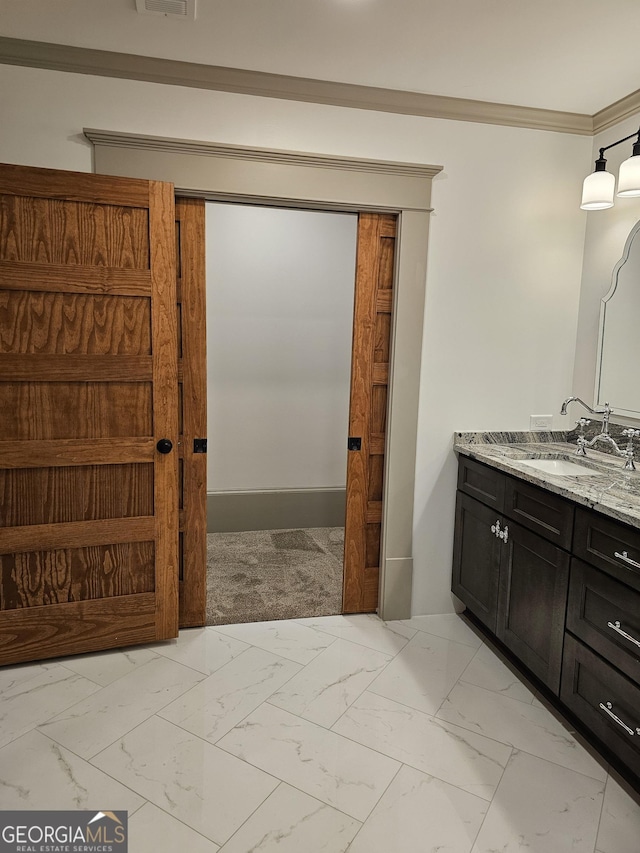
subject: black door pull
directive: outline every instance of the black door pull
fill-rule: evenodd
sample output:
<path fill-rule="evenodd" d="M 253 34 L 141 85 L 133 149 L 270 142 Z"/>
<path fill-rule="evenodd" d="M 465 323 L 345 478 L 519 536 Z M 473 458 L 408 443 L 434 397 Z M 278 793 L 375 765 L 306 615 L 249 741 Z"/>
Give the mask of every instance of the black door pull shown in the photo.
<path fill-rule="evenodd" d="M 164 438 L 158 441 L 156 446 L 158 451 L 163 454 L 167 454 L 170 453 L 173 447 L 171 440 Z"/>

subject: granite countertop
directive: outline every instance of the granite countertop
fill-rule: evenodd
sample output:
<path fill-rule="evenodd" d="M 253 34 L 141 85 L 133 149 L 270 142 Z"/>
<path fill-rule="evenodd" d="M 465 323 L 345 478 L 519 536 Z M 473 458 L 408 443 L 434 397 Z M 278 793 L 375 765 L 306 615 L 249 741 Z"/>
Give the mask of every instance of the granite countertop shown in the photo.
<path fill-rule="evenodd" d="M 640 448 L 638 448 L 636 463 L 638 471 L 625 470 L 623 458 L 593 449 L 587 449 L 587 457 L 576 456 L 575 432 L 492 432 L 482 433 L 458 432 L 454 435 L 454 450 L 458 453 L 472 458 L 580 504 L 640 529 Z M 523 459 L 548 458 L 567 459 L 594 470 L 594 475 L 569 476 L 546 473 L 523 464 Z"/>

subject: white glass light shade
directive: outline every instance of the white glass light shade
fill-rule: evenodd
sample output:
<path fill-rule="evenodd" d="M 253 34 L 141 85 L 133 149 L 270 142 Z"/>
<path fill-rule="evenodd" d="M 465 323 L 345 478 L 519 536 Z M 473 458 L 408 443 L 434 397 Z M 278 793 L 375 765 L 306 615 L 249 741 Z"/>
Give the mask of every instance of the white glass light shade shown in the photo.
<path fill-rule="evenodd" d="M 615 179 L 613 175 L 606 171 L 596 171 L 586 177 L 583 183 L 582 201 L 580 207 L 586 210 L 592 210 L 605 209 L 613 206 L 613 201 L 615 185 Z"/>
<path fill-rule="evenodd" d="M 640 155 L 636 155 L 630 157 L 621 164 L 618 179 L 618 187 L 617 196 L 628 197 L 640 196 Z"/>

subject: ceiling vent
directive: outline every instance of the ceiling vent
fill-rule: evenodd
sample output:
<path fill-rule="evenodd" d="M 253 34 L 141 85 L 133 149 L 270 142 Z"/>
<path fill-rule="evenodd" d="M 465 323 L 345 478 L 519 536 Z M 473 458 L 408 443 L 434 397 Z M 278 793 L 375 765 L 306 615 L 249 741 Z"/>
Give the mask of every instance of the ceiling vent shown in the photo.
<path fill-rule="evenodd" d="M 196 0 L 136 0 L 136 7 L 139 14 L 144 15 L 158 15 L 185 20 L 194 20 L 196 15 Z"/>

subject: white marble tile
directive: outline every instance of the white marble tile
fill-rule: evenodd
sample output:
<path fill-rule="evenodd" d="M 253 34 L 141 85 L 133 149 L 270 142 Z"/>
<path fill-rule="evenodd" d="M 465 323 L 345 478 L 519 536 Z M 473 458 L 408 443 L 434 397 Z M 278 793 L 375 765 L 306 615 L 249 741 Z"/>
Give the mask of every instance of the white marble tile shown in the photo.
<path fill-rule="evenodd" d="M 349 848 L 349 853 L 437 853 L 447 851 L 454 853 L 468 853 L 489 806 L 487 802 L 453 786 L 408 767 L 402 767 Z"/>
<path fill-rule="evenodd" d="M 43 664 L 37 663 L 0 667 L 0 694 L 17 686 L 35 677 L 44 673 L 53 666 L 59 665 L 55 663 L 47 663 Z"/>
<path fill-rule="evenodd" d="M 298 790 L 282 783 L 223 847 L 220 853 L 300 853 L 344 853 L 361 825 L 357 821 Z"/>
<path fill-rule="evenodd" d="M 490 800 L 495 791 L 512 751 L 511 747 L 445 722 L 380 696 L 365 691 L 333 727 L 333 731 L 458 787 L 477 796 Z"/>
<path fill-rule="evenodd" d="M 65 667 L 93 681 L 101 686 L 106 686 L 135 670 L 157 656 L 149 647 L 132 647 L 127 649 L 87 654 L 64 658 L 62 662 Z"/>
<path fill-rule="evenodd" d="M 300 665 L 258 648 L 248 647 L 246 651 L 221 668 L 159 712 L 160 716 L 211 742 L 215 742 L 230 730 L 297 673 L 302 669 Z"/>
<path fill-rule="evenodd" d="M 387 655 L 348 641 L 339 639 L 318 656 L 269 699 L 269 703 L 329 728 L 348 707 L 366 688 L 392 658 Z"/>
<path fill-rule="evenodd" d="M 227 840 L 277 786 L 278 780 L 174 725 L 157 717 L 153 717 L 91 760 L 93 764 L 219 845 Z"/>
<path fill-rule="evenodd" d="M 606 779 L 606 771 L 547 710 L 470 685 L 459 683 L 453 689 L 436 716 L 474 732 L 490 737 L 524 751 L 600 780 Z"/>
<path fill-rule="evenodd" d="M 178 639 L 155 644 L 150 647 L 157 653 L 208 675 L 212 673 L 246 650 L 248 644 L 211 628 L 203 628 L 181 629 Z"/>
<path fill-rule="evenodd" d="M 488 646 L 484 645 L 478 649 L 475 656 L 461 676 L 460 681 L 474 685 L 529 704 L 533 703 L 534 695 L 525 685 L 498 657 Z"/>
<path fill-rule="evenodd" d="M 596 847 L 599 853 L 637 853 L 640 849 L 640 794 L 636 794 L 632 797 L 613 777 L 609 776 L 606 785 L 605 794 Z"/>
<path fill-rule="evenodd" d="M 472 849 L 472 853 L 520 853 L 525 850 L 529 853 L 593 853 L 594 849 L 604 787 L 602 782 L 579 774 L 560 766 L 524 753 L 515 752 L 510 761 Z"/>
<path fill-rule="evenodd" d="M 37 731 L 31 731 L 0 750 L 0 800 L 3 809 L 34 810 L 108 809 L 129 811 L 130 815 L 143 804 L 144 800 L 132 791 L 101 771 Z"/>
<path fill-rule="evenodd" d="M 359 820 L 365 819 L 399 768 L 399 763 L 316 725 L 265 703 L 218 742 L 219 746 L 311 795 Z"/>
<path fill-rule="evenodd" d="M 342 615 L 310 618 L 297 620 L 299 623 L 339 638 L 353 642 L 392 656 L 398 653 L 417 632 L 402 622 L 384 622 L 377 616 L 373 614 L 359 614 L 357 615 Z"/>
<path fill-rule="evenodd" d="M 201 673 L 158 656 L 77 704 L 40 726 L 42 732 L 84 758 L 90 758 L 192 687 L 204 677 Z"/>
<path fill-rule="evenodd" d="M 22 680 L 2 692 L 0 699 L 0 746 L 4 745 L 60 712 L 100 690 L 99 685 L 57 664 L 53 664 L 29 679 Z"/>
<path fill-rule="evenodd" d="M 435 713 L 475 654 L 474 647 L 419 631 L 404 649 L 400 652 L 371 685 L 368 690 L 430 714 Z"/>
<path fill-rule="evenodd" d="M 217 626 L 213 630 L 217 631 L 286 658 L 302 664 L 307 664 L 321 652 L 335 641 L 335 637 L 293 621 L 284 620 L 233 625 Z"/>
<path fill-rule="evenodd" d="M 181 853 L 186 850 L 190 853 L 217 853 L 219 846 L 169 814 L 151 803 L 147 803 L 129 819 L 129 849 L 134 853 Z"/>
<path fill-rule="evenodd" d="M 416 616 L 407 620 L 402 620 L 401 624 L 428 633 L 478 648 L 483 644 L 482 640 L 458 614 L 438 614 L 432 615 Z"/>

